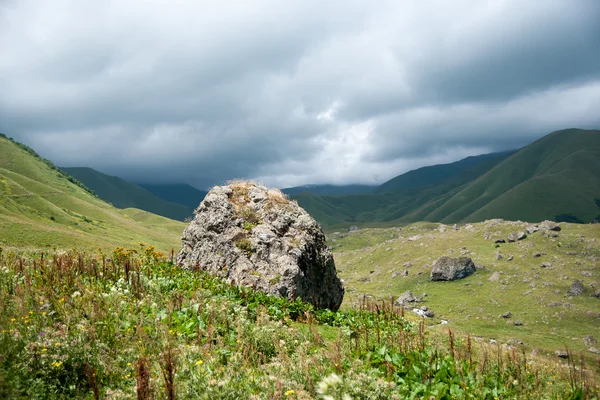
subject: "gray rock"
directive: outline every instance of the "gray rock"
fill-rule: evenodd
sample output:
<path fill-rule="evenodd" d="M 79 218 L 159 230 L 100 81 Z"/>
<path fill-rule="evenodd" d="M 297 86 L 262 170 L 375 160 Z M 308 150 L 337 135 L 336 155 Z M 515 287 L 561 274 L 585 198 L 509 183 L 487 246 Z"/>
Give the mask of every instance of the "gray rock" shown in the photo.
<path fill-rule="evenodd" d="M 526 232 L 511 232 L 508 236 L 508 242 L 514 242 L 522 240 L 526 238 L 528 236 L 524 233 Z"/>
<path fill-rule="evenodd" d="M 402 275 L 403 277 L 407 277 L 409 273 L 408 274 L 408 270 L 403 270 Z"/>
<path fill-rule="evenodd" d="M 538 258 L 546 254 L 541 252 L 537 252 L 533 254 L 534 259 L 535 258 Z"/>
<path fill-rule="evenodd" d="M 349 232 L 351 232 L 359 230 L 359 227 L 355 225 L 351 226 L 346 230 Z"/>
<path fill-rule="evenodd" d="M 588 335 L 583 338 L 584 346 L 585 344 L 586 348 L 595 347 L 597 344 L 598 343 L 596 338 L 594 336 Z"/>
<path fill-rule="evenodd" d="M 510 312 L 506 312 L 502 314 L 501 317 L 504 318 L 510 318 L 512 317 L 512 313 Z"/>
<path fill-rule="evenodd" d="M 500 252 L 498 250 L 495 254 L 496 261 L 497 260 L 501 260 L 502 258 L 502 256 Z"/>
<path fill-rule="evenodd" d="M 540 228 L 536 225 L 530 225 L 528 226 L 527 226 L 526 230 L 528 234 L 532 234 L 538 231 L 539 229 Z"/>
<path fill-rule="evenodd" d="M 408 268 L 412 267 L 412 263 L 410 262 L 406 262 L 402 265 L 406 268 Z"/>
<path fill-rule="evenodd" d="M 392 277 L 391 275 L 392 279 L 393 279 L 399 276 L 400 275 L 399 272 L 395 271 L 392 273 Z"/>
<path fill-rule="evenodd" d="M 509 255 L 507 259 L 508 261 L 512 261 L 514 258 L 514 256 L 513 255 Z"/>
<path fill-rule="evenodd" d="M 472 260 L 467 257 L 454 258 L 445 256 L 442 256 L 433 263 L 430 279 L 433 281 L 450 281 L 464 278 L 474 273 L 476 269 Z"/>
<path fill-rule="evenodd" d="M 398 297 L 399 298 L 395 301 L 395 305 L 400 306 L 408 306 L 410 305 L 421 301 L 422 300 L 418 298 L 409 290 Z"/>
<path fill-rule="evenodd" d="M 500 281 L 501 276 L 499 272 L 494 272 L 488 279 L 489 282 L 496 282 Z"/>
<path fill-rule="evenodd" d="M 593 295 L 595 297 L 600 298 L 600 289 L 598 290 L 596 290 Z"/>
<path fill-rule="evenodd" d="M 288 200 L 280 191 L 248 182 L 234 182 L 227 186 L 217 186 L 210 191 L 197 209 L 195 218 L 185 230 L 182 237 L 182 247 L 177 256 L 177 264 L 184 268 L 209 272 L 237 285 L 249 286 L 266 293 L 291 299 L 301 298 L 319 308 L 338 309 L 343 300 L 344 288 L 337 274 L 332 254 L 326 243 L 325 235 L 317 222 L 296 203 Z"/>
<path fill-rule="evenodd" d="M 496 239 L 494 243 L 498 244 L 502 243 L 506 243 L 507 242 L 503 239 Z"/>
<path fill-rule="evenodd" d="M 556 350 L 555 353 L 556 356 L 560 358 L 566 359 L 569 358 L 569 355 L 567 351 L 563 350 Z"/>
<path fill-rule="evenodd" d="M 419 234 L 420 235 L 415 235 L 408 238 L 407 240 L 412 241 L 417 241 L 422 239 L 423 237 L 423 236 Z"/>
<path fill-rule="evenodd" d="M 550 269 L 552 268 L 552 264 L 548 262 L 542 262 L 540 265 L 541 268 L 546 268 Z"/>
<path fill-rule="evenodd" d="M 557 238 L 559 235 L 555 232 L 548 230 L 543 230 L 542 235 L 549 238 Z"/>
<path fill-rule="evenodd" d="M 567 292 L 568 297 L 569 296 L 578 296 L 584 293 L 584 287 L 582 283 L 578 280 L 575 280 L 570 287 Z"/>
<path fill-rule="evenodd" d="M 428 310 L 424 311 L 424 316 L 428 318 L 434 318 L 435 316 L 434 312 L 431 310 Z"/>
<path fill-rule="evenodd" d="M 522 326 L 523 324 L 523 323 L 519 321 L 515 321 L 514 324 L 516 326 Z"/>
<path fill-rule="evenodd" d="M 546 220 L 540 223 L 540 228 L 544 230 L 555 231 L 560 231 L 561 229 L 560 225 L 557 223 L 552 221 Z"/>

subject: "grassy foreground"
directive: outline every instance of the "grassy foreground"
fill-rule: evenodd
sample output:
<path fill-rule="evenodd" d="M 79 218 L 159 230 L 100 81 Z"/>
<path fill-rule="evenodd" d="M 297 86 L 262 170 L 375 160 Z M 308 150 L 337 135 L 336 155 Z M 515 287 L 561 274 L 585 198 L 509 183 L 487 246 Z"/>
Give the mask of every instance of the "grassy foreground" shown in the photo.
<path fill-rule="evenodd" d="M 87 254 L 71 252 L 22 255 L 0 250 L 0 398 L 18 399 L 67 398 L 151 399 L 156 398 L 254 399 L 514 399 L 597 399 L 599 394 L 596 378 L 576 354 L 563 364 L 528 355 L 519 349 L 485 345 L 447 331 L 440 334 L 426 328 L 425 323 L 389 302 L 361 301 L 356 308 L 338 312 L 316 311 L 302 301 L 290 302 L 227 284 L 207 275 L 179 269 L 152 248 L 139 248 L 136 252 L 117 249 L 111 254 Z"/>

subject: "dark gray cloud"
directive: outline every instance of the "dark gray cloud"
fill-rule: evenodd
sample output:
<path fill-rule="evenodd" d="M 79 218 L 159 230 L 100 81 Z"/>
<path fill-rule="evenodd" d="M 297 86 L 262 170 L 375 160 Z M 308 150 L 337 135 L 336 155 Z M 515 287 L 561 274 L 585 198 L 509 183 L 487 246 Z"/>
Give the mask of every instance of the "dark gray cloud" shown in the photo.
<path fill-rule="evenodd" d="M 90 166 L 128 179 L 147 182 L 187 182 L 201 187 L 236 177 L 257 179 L 278 186 L 318 183 L 377 183 L 410 169 L 428 164 L 451 161 L 473 154 L 519 147 L 550 131 L 570 127 L 599 127 L 600 121 L 600 3 L 594 0 L 525 2 L 430 1 L 331 2 L 255 0 L 228 2 L 182 0 L 173 2 L 59 0 L 55 2 L 10 0 L 0 3 L 0 52 L 11 57 L 0 57 L 0 130 L 28 144 L 60 166 Z"/>

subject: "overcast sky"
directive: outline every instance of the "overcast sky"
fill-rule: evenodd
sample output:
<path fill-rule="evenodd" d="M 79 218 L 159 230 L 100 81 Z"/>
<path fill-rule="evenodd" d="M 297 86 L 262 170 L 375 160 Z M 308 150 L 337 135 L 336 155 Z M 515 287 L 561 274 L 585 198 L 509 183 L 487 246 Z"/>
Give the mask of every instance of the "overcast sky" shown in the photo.
<path fill-rule="evenodd" d="M 569 127 L 600 128 L 600 0 L 531 1 L 513 0 L 284 1 L 280 0 L 160 1 L 0 0 L 0 131 L 27 144 L 59 166 L 87 166 L 137 182 L 183 182 L 202 187 L 240 176 L 280 187 L 317 183 L 379 183 L 415 167 L 459 160 L 467 156 L 520 147 L 552 131 Z"/>

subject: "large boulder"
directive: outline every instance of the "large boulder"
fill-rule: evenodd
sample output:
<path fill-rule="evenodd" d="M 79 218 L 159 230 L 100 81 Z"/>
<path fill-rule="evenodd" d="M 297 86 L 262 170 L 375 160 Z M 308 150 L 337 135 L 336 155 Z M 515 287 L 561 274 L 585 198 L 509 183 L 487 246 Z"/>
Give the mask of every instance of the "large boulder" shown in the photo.
<path fill-rule="evenodd" d="M 430 279 L 433 281 L 450 281 L 464 278 L 474 273 L 476 268 L 472 260 L 467 257 L 454 258 L 446 256 L 442 256 L 433 263 Z"/>
<path fill-rule="evenodd" d="M 279 190 L 267 188 L 250 182 L 241 181 L 231 183 L 227 186 L 217 186 L 210 191 L 195 212 L 195 217 L 182 235 L 182 247 L 177 256 L 177 263 L 185 268 L 207 271 L 225 279 L 233 284 L 253 287 L 266 293 L 291 299 L 301 298 L 319 308 L 338 309 L 343 300 L 344 288 L 337 275 L 331 250 L 327 246 L 324 233 L 316 221 L 295 202 L 289 200 Z"/>

